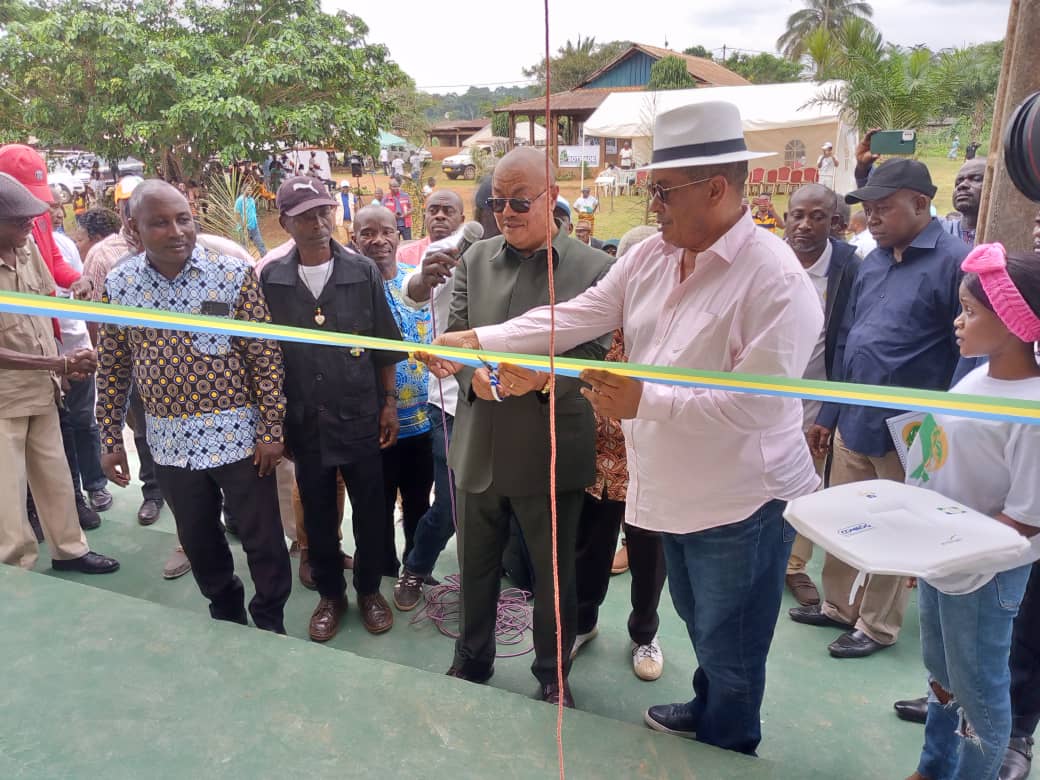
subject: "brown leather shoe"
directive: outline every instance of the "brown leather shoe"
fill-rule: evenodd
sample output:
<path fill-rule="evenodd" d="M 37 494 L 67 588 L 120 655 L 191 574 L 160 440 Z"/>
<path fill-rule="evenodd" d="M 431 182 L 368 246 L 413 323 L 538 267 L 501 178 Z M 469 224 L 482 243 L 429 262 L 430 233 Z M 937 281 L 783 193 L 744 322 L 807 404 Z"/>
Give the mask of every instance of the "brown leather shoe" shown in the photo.
<path fill-rule="evenodd" d="M 802 572 L 785 575 L 785 583 L 787 588 L 798 602 L 803 606 L 808 606 L 820 604 L 820 596 L 816 586 L 808 575 Z"/>
<path fill-rule="evenodd" d="M 311 640 L 317 642 L 326 642 L 333 638 L 338 631 L 340 621 L 347 608 L 348 603 L 346 595 L 338 599 L 321 598 L 311 617 L 309 627 L 309 635 Z"/>
<path fill-rule="evenodd" d="M 371 634 L 381 634 L 393 627 L 393 613 L 388 603 L 379 592 L 358 596 L 359 607 L 364 626 Z"/>
<path fill-rule="evenodd" d="M 309 561 L 309 552 L 307 548 L 300 548 L 298 575 L 300 583 L 306 588 L 310 590 L 316 590 L 316 586 Z"/>

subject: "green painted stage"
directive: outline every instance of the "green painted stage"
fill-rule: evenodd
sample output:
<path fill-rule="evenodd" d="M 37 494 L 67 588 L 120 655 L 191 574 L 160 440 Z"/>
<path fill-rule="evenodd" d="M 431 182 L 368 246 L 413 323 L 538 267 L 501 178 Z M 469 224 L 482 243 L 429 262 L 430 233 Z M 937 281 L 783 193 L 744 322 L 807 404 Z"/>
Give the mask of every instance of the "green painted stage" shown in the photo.
<path fill-rule="evenodd" d="M 160 570 L 175 541 L 168 509 L 154 527 L 139 528 L 134 517 L 140 494 L 133 486 L 120 491 L 101 528 L 87 535 L 94 549 L 120 558 L 122 569 L 113 575 L 91 577 L 52 572 L 45 548 L 35 573 L 0 566 L 0 653 L 5 663 L 4 706 L 0 711 L 0 778 L 268 778 L 298 776 L 321 778 L 556 778 L 555 709 L 532 699 L 537 687 L 529 672 L 530 656 L 500 659 L 490 685 L 478 686 L 444 677 L 453 644 L 430 624 L 413 625 L 399 612 L 391 632 L 375 638 L 363 630 L 353 604 L 339 635 L 325 647 L 306 641 L 308 619 L 318 596 L 296 584 L 285 615 L 289 638 L 212 621 L 191 577 L 164 582 Z M 567 776 L 573 778 L 900 778 L 914 770 L 923 729 L 896 720 L 891 701 L 924 692 L 915 607 L 910 608 L 903 638 L 895 647 L 865 660 L 837 661 L 827 656 L 826 645 L 838 632 L 793 624 L 786 618 L 787 597 L 770 659 L 759 760 L 750 759 L 652 731 L 641 724 L 647 705 L 688 699 L 694 659 L 685 630 L 664 595 L 660 639 L 665 655 L 665 675 L 653 684 L 640 681 L 632 674 L 626 629 L 629 576 L 615 577 L 600 619 L 600 635 L 577 659 L 570 679 L 579 710 L 566 712 L 564 731 Z M 438 577 L 458 570 L 450 549 L 438 565 Z M 239 573 L 250 588 L 240 544 L 231 538 Z M 393 583 L 385 579 L 382 591 L 389 597 Z"/>

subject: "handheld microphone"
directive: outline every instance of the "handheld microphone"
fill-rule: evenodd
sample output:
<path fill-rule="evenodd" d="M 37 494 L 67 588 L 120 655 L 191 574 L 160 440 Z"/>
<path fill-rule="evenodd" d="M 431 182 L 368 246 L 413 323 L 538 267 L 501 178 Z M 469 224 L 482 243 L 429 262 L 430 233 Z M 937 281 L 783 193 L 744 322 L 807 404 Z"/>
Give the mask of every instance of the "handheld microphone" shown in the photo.
<path fill-rule="evenodd" d="M 453 233 L 445 238 L 430 244 L 424 254 L 424 258 L 438 252 L 457 250 L 458 256 L 462 255 L 470 246 L 483 238 L 484 228 L 480 223 L 473 221 L 465 223 Z"/>

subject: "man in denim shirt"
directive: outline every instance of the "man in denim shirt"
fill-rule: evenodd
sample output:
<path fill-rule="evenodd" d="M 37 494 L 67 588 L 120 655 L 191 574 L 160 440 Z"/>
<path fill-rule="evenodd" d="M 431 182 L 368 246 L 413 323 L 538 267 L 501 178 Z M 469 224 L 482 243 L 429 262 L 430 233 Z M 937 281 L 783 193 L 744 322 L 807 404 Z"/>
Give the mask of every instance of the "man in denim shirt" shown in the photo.
<path fill-rule="evenodd" d="M 873 169 L 866 185 L 845 196 L 848 203 L 862 202 L 869 227 L 879 246 L 864 259 L 853 288 L 835 353 L 835 380 L 946 391 L 959 357 L 951 323 L 959 311 L 960 264 L 970 247 L 945 231 L 939 221 L 930 217 L 931 201 L 936 191 L 926 165 L 911 159 L 892 159 Z M 864 657 L 893 644 L 898 637 L 908 596 L 901 577 L 871 575 L 849 605 L 849 595 L 858 572 L 829 554 L 823 569 L 824 603 L 791 609 L 790 617 L 797 622 L 843 628 L 846 632 L 829 646 L 830 655 L 840 658 Z M 879 478 L 903 481 L 903 471 L 885 421 L 899 412 L 862 406 L 825 404 L 807 435 L 813 451 L 833 446 L 830 485 Z"/>

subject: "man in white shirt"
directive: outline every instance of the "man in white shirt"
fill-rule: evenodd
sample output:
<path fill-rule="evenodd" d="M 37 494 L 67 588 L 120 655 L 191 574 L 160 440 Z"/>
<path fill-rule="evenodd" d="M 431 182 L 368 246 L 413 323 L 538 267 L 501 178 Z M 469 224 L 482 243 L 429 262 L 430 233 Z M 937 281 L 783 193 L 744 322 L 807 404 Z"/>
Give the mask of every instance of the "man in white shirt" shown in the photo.
<path fill-rule="evenodd" d="M 686 624 L 700 665 L 693 677 L 694 698 L 688 702 L 650 707 L 644 719 L 651 728 L 752 755 L 761 739 L 760 710 L 765 684 L 765 662 L 779 610 L 786 564 L 795 533 L 782 519 L 786 501 L 813 491 L 819 483 L 802 431 L 802 410 L 799 400 L 643 382 L 596 369 L 581 374 L 590 387 L 582 392 L 601 415 L 623 420 L 630 473 L 626 522 L 662 533 L 672 600 Z M 741 202 L 748 160 L 767 155 L 746 151 L 738 108 L 725 102 L 707 102 L 660 113 L 655 123 L 651 207 L 662 230 L 625 254 L 596 286 L 555 308 L 557 352 L 618 328 L 624 329 L 627 355 L 633 363 L 790 377 L 803 376 L 824 321 L 816 291 L 791 251 L 778 237 L 756 228 Z M 550 311 L 543 306 L 504 324 L 441 336 L 441 343 L 499 351 L 544 353 L 549 347 Z M 525 370 L 503 364 L 498 368 L 504 396 Z M 441 374 L 455 369 L 445 361 L 431 360 L 431 368 Z"/>
<path fill-rule="evenodd" d="M 827 142 L 822 145 L 821 149 L 822 153 L 818 159 L 816 166 L 819 171 L 819 175 L 820 183 L 829 188 L 833 189 L 837 163 L 836 159 L 833 155 L 833 143 Z"/>
<path fill-rule="evenodd" d="M 865 258 L 872 251 L 877 247 L 877 243 L 867 228 L 867 222 L 865 213 L 860 209 L 851 215 L 849 223 L 849 230 L 853 234 L 849 241 L 856 249 L 857 256 L 861 259 Z"/>

